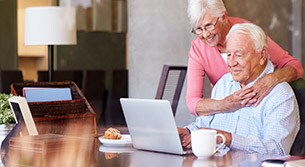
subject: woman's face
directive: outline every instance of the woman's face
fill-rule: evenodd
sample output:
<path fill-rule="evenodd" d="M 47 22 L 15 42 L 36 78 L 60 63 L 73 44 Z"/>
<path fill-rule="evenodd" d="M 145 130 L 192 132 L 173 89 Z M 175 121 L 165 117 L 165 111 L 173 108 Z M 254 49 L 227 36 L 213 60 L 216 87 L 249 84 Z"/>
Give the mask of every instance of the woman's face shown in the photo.
<path fill-rule="evenodd" d="M 198 34 L 198 37 L 209 46 L 213 47 L 216 46 L 224 41 L 225 37 L 226 34 L 224 34 L 223 20 L 224 17 L 218 17 L 220 18 L 214 17 L 212 16 L 208 10 L 207 13 L 205 15 L 199 22 L 195 28 L 196 29 L 200 28 L 203 30 L 201 34 Z M 209 27 L 212 26 L 212 31 L 207 29 L 209 28 L 205 28 L 205 27 Z"/>

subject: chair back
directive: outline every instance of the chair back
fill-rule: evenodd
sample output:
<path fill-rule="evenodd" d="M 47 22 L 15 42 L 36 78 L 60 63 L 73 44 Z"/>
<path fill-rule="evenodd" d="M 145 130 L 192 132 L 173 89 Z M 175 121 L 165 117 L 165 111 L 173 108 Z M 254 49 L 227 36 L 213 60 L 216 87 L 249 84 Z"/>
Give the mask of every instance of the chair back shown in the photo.
<path fill-rule="evenodd" d="M 53 72 L 54 77 L 54 81 L 71 81 L 75 82 L 77 86 L 81 89 L 82 88 L 83 80 L 83 71 L 81 70 L 57 70 Z M 38 81 L 41 82 L 45 82 L 49 81 L 49 76 L 48 71 L 38 71 Z"/>
<path fill-rule="evenodd" d="M 186 66 L 177 66 L 165 65 L 164 64 L 156 95 L 154 99 L 165 99 L 170 101 L 174 116 L 176 112 L 180 97 L 184 82 L 186 76 L 187 68 Z"/>
<path fill-rule="evenodd" d="M 96 114 L 96 121 L 98 122 L 102 113 L 104 112 L 106 101 L 106 77 L 105 70 L 86 70 L 84 73 L 84 79 L 83 86 L 82 90 L 85 96 L 89 102 Z"/>
<path fill-rule="evenodd" d="M 290 84 L 293 89 L 296 96 L 299 108 L 300 116 L 300 129 L 292 146 L 290 154 L 293 155 L 305 156 L 305 81 L 302 77 L 301 79 L 294 81 Z"/>
<path fill-rule="evenodd" d="M 10 85 L 13 83 L 19 83 L 23 82 L 23 76 L 22 71 L 16 70 L 0 70 L 0 92 L 3 93 L 11 93 L 11 90 Z"/>
<path fill-rule="evenodd" d="M 128 98 L 128 70 L 124 69 L 118 69 L 120 70 L 115 70 L 113 71 L 112 82 L 107 99 L 107 101 L 105 111 L 100 118 L 99 123 L 99 124 L 106 125 L 119 125 L 126 126 L 126 122 L 125 119 L 120 103 L 119 99 L 122 97 Z"/>
<path fill-rule="evenodd" d="M 84 94 L 87 99 L 100 99 L 104 98 L 105 90 L 106 79 L 106 75 L 104 70 L 86 70 L 84 73 L 84 78 L 83 89 L 82 89 Z"/>

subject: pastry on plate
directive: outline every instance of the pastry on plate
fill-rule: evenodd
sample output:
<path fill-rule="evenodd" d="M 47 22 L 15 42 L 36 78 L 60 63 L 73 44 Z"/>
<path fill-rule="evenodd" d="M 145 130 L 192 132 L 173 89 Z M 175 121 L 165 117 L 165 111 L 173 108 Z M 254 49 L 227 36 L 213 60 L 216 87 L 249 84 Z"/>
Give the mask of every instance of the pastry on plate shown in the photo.
<path fill-rule="evenodd" d="M 109 128 L 105 131 L 104 135 L 104 138 L 107 139 L 117 140 L 121 139 L 122 135 L 121 137 L 120 131 L 114 128 Z"/>

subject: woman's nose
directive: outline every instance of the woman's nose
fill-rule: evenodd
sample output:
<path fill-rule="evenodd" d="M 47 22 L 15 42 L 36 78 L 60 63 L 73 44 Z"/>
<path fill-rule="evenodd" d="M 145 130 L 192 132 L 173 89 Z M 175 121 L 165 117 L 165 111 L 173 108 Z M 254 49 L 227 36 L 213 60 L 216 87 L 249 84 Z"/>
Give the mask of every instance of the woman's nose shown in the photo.
<path fill-rule="evenodd" d="M 203 31 L 200 36 L 201 38 L 206 39 L 210 34 L 210 32 L 208 31 L 203 30 Z"/>

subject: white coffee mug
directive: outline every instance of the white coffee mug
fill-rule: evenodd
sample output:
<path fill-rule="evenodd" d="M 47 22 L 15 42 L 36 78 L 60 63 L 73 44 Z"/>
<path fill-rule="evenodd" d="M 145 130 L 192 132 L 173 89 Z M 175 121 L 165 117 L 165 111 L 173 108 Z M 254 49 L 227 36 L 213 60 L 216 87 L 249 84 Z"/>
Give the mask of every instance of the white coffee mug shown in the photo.
<path fill-rule="evenodd" d="M 193 153 L 199 158 L 207 158 L 211 156 L 219 150 L 225 143 L 226 139 L 224 135 L 220 134 L 216 134 L 217 132 L 216 130 L 206 129 L 200 129 L 191 132 L 191 142 Z M 216 149 L 216 141 L 218 136 L 219 136 L 222 138 L 222 142 Z"/>

